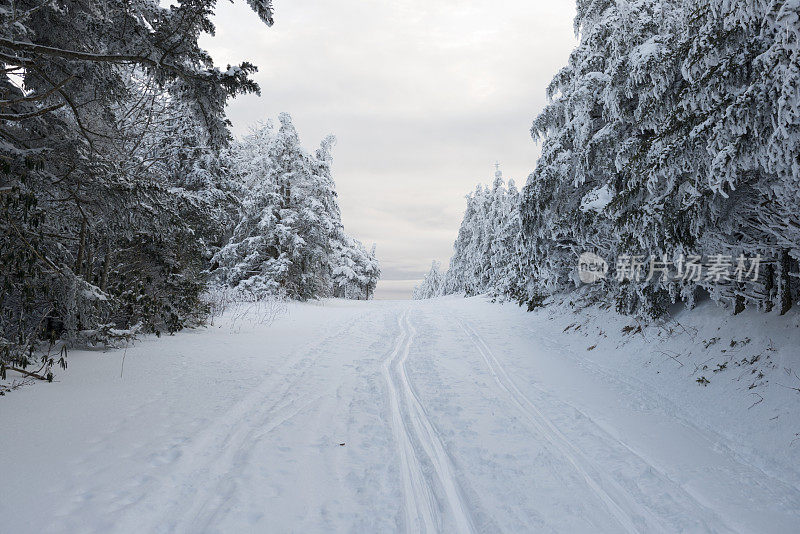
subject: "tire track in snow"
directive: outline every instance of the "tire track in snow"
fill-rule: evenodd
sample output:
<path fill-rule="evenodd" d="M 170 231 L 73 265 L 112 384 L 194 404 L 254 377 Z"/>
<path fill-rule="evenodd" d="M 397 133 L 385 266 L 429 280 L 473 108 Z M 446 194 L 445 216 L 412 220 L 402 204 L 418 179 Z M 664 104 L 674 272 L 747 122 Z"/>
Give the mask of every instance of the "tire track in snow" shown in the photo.
<path fill-rule="evenodd" d="M 443 491 L 458 532 L 474 532 L 472 520 L 453 472 L 450 459 L 428 417 L 408 378 L 406 366 L 415 331 L 411 325 L 406 310 L 397 318 L 400 332 L 394 349 L 384 361 L 382 368 L 389 392 L 389 400 L 393 429 L 399 448 L 405 502 L 406 530 L 410 532 L 441 532 L 443 527 L 433 490 L 426 479 L 421 463 L 413 444 L 413 440 L 403 416 L 402 409 L 403 402 L 415 434 L 432 465 Z"/>

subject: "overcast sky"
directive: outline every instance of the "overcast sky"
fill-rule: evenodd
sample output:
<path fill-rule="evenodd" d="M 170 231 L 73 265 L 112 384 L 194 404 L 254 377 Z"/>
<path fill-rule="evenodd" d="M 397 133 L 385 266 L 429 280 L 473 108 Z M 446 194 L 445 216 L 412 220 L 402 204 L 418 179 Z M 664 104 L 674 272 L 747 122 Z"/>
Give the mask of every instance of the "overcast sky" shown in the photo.
<path fill-rule="evenodd" d="M 293 117 L 304 145 L 311 150 L 330 132 L 339 139 L 334 152 L 334 173 L 346 230 L 369 246 L 376 242 L 383 275 L 377 296 L 408 298 L 414 280 L 420 279 L 434 258 L 447 264 L 465 205 L 463 197 L 479 183 L 490 183 L 498 160 L 505 175 L 522 187 L 540 152 L 528 133 L 532 120 L 545 104 L 545 89 L 551 78 L 565 63 L 576 42 L 572 25 L 575 9 L 573 0 L 502 0 L 488 1 L 416 0 L 275 0 L 275 26 L 268 28 L 252 13 L 244 0 L 232 4 L 220 0 L 215 21 L 218 34 L 202 41 L 219 65 L 250 60 L 260 68 L 255 78 L 261 86 L 262 96 L 239 97 L 230 104 L 228 112 L 236 135 L 245 133 L 252 124 L 287 110 Z"/>

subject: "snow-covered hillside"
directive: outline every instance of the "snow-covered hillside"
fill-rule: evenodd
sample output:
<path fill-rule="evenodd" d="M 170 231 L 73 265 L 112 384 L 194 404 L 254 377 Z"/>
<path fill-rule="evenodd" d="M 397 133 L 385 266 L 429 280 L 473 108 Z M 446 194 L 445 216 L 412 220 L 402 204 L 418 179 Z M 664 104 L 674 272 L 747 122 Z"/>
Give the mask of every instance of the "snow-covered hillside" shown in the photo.
<path fill-rule="evenodd" d="M 799 315 L 743 314 L 720 322 L 719 309 L 701 307 L 666 323 L 641 329 L 633 320 L 596 308 L 573 311 L 566 301 L 527 314 L 516 306 L 487 303 L 483 298 L 448 298 L 417 302 L 396 301 L 295 303 L 271 325 L 223 322 L 169 337 L 143 339 L 125 351 L 75 352 L 55 383 L 19 388 L 0 399 L 0 532 L 684 532 L 793 532 L 800 523 L 800 395 Z"/>

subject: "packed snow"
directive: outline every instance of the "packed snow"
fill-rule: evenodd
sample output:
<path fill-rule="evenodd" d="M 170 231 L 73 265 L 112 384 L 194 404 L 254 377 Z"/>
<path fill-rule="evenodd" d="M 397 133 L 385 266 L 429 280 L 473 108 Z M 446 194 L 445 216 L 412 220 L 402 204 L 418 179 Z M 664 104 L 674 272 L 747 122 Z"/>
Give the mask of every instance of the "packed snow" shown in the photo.
<path fill-rule="evenodd" d="M 750 312 L 724 320 L 713 305 L 682 312 L 668 321 L 642 328 L 633 320 L 596 307 L 574 310 L 567 300 L 528 313 L 514 305 L 448 297 L 424 301 L 326 301 L 292 304 L 269 325 L 229 314 L 211 326 L 162 337 L 146 337 L 121 350 L 73 352 L 54 383 L 20 387 L 0 398 L 0 531 L 10 532 L 794 532 L 800 522 L 799 362 L 800 317 Z"/>

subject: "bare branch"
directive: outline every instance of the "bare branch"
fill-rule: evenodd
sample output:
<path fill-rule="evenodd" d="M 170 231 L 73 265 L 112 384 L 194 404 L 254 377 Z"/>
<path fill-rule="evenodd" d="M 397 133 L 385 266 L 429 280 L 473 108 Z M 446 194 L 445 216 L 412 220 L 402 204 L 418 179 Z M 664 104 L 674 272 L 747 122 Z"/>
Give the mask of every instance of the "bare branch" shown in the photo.
<path fill-rule="evenodd" d="M 76 77 L 72 75 L 56 85 L 46 92 L 39 95 L 28 96 L 14 100 L 0 100 L 0 107 L 6 107 L 22 103 L 36 102 L 37 101 L 42 100 L 52 95 L 57 92 L 74 78 Z"/>
<path fill-rule="evenodd" d="M 51 106 L 33 112 L 21 114 L 0 114 L 0 120 L 15 121 L 21 121 L 26 120 L 37 117 L 56 110 L 64 106 L 66 104 L 63 102 L 58 104 Z"/>

